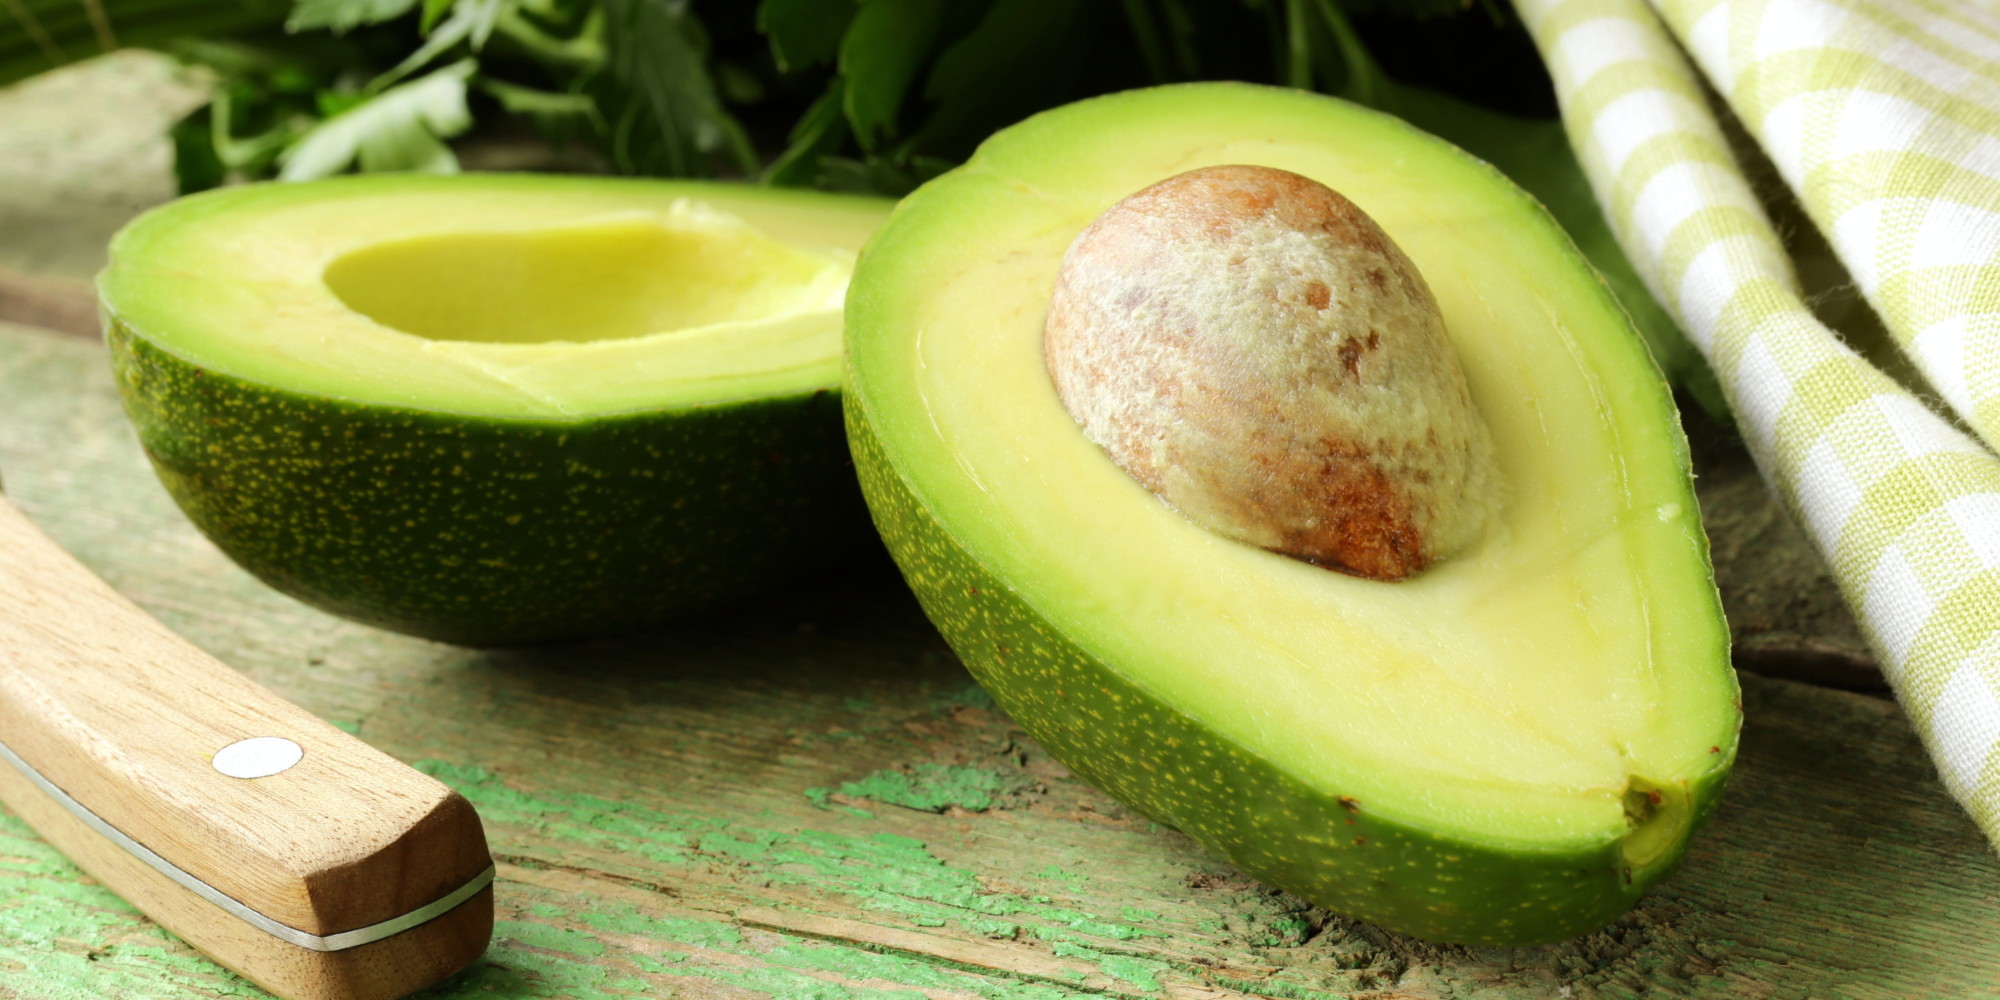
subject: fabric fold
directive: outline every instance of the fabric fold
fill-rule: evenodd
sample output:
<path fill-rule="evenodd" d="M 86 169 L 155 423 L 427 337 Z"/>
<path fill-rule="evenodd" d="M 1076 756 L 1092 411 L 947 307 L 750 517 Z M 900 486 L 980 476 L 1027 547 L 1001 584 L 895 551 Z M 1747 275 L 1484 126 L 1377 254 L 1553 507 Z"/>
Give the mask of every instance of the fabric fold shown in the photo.
<path fill-rule="evenodd" d="M 1765 148 L 1893 333 L 1967 424 L 2000 441 L 2000 237 L 2000 63 L 1978 53 L 2000 47 L 2000 22 L 1939 4 L 1834 0 L 1697 0 L 1664 3 L 1665 21 L 1640 0 L 1522 0 L 1517 4 L 1554 78 L 1568 133 L 1624 250 L 1715 370 L 1759 468 L 1825 557 L 1942 778 L 1991 841 L 2000 842 L 2000 459 L 1844 345 L 1805 305 L 1781 242 L 1736 162 L 1697 76 L 1667 25 L 1685 41 L 1716 87 Z"/>

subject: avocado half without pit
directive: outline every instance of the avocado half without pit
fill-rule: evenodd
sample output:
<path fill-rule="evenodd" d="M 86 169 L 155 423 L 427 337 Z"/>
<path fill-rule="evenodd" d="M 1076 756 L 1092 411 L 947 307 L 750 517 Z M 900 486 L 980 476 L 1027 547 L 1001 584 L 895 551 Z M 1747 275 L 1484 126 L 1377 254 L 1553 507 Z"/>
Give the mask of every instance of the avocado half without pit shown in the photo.
<path fill-rule="evenodd" d="M 856 250 L 889 210 L 882 200 L 715 184 L 510 175 L 381 176 L 227 189 L 175 202 L 144 215 L 117 236 L 99 286 L 119 387 L 145 450 L 173 498 L 224 552 L 274 587 L 328 610 L 410 634 L 470 644 L 512 644 L 641 628 L 812 572 L 861 552 L 869 537 L 838 424 L 841 307 Z"/>
<path fill-rule="evenodd" d="M 975 675 L 1032 735 L 1084 778 L 1261 879 L 1340 912 L 1436 941 L 1517 946 L 1588 932 L 1614 919 L 1674 867 L 1718 796 L 1735 754 L 1740 707 L 1674 401 L 1621 308 L 1546 212 L 1490 167 L 1398 120 L 1330 98 L 1246 85 L 1202 84 L 1111 95 L 1042 114 L 991 138 L 967 164 L 912 194 L 863 253 L 849 296 L 845 409 L 856 465 L 876 523 L 922 604 Z"/>

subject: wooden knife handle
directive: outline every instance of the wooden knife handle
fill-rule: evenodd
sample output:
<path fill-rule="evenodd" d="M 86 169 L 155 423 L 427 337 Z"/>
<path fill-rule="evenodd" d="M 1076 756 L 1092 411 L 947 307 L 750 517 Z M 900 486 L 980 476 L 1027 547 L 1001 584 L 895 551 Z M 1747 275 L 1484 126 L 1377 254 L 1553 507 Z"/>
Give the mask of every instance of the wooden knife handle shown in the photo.
<path fill-rule="evenodd" d="M 0 800 L 92 875 L 204 953 L 281 997 L 303 1000 L 390 1000 L 437 981 L 470 963 L 486 946 L 492 929 L 492 867 L 478 815 L 457 793 L 281 699 L 178 637 L 96 578 L 0 497 Z"/>

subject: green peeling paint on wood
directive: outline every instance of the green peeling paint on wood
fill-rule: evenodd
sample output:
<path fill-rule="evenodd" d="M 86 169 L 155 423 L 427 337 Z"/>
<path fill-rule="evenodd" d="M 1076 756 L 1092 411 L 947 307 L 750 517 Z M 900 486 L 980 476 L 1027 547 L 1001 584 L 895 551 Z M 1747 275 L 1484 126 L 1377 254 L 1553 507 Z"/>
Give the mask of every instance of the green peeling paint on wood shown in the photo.
<path fill-rule="evenodd" d="M 944 812 L 951 807 L 976 812 L 992 809 L 1006 795 L 1021 791 L 1027 784 L 1020 775 L 1006 775 L 995 770 L 920 761 L 902 770 L 887 769 L 876 771 L 858 780 L 841 783 L 837 794 L 848 798 L 869 799 L 882 803 L 927 812 Z M 817 804 L 825 804 L 833 794 L 822 788 L 813 788 L 804 793 Z"/>
<path fill-rule="evenodd" d="M 219 978 L 234 980 L 163 930 L 144 919 L 119 897 L 84 877 L 67 859 L 36 837 L 23 821 L 0 811 L 0 886 L 36 885 L 32 894 L 0 890 L 0 996 L 8 996 L 23 983 L 34 984 L 45 992 L 26 994 L 51 1000 L 97 1000 L 104 997 L 143 997 L 166 991 L 197 991 L 212 988 Z"/>
<path fill-rule="evenodd" d="M 531 825 L 562 841 L 642 857 L 663 866 L 696 866 L 717 858 L 759 868 L 770 884 L 837 888 L 868 909 L 900 914 L 923 926 L 980 924 L 982 935 L 990 917 L 1023 917 L 1038 920 L 1037 935 L 1049 940 L 1082 940 L 1085 936 L 1126 942 L 1149 936 L 1145 930 L 1101 919 L 1092 913 L 1048 904 L 1049 896 L 1028 897 L 990 889 L 973 870 L 953 866 L 931 853 L 923 841 L 855 826 L 854 832 L 765 828 L 710 814 L 667 812 L 582 794 L 528 796 L 483 769 L 422 760 L 417 766 L 467 796 L 488 825 Z"/>

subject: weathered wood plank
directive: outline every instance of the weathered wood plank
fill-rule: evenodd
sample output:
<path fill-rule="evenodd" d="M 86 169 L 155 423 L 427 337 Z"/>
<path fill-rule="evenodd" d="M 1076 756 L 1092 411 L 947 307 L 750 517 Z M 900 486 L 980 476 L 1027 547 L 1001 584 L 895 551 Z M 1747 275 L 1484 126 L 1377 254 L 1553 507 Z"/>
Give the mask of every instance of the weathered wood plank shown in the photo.
<path fill-rule="evenodd" d="M 189 74 L 162 56 L 128 50 L 0 89 L 0 268 L 24 274 L 85 278 L 102 266 L 105 244 L 112 232 L 139 211 L 174 195 L 167 126 L 205 100 L 203 90 Z"/>
<path fill-rule="evenodd" d="M 1746 676 L 1749 720 L 1737 782 L 1682 873 L 1608 931 L 1551 948 L 1483 951 L 1438 948 L 1351 923 L 1264 890 L 1071 779 L 983 699 L 881 563 L 678 632 L 523 652 L 479 653 L 387 635 L 322 616 L 255 584 L 190 529 L 154 483 L 122 421 L 94 344 L 0 325 L 0 473 L 13 497 L 74 552 L 178 631 L 304 706 L 462 788 L 484 812 L 501 865 L 501 934 L 483 963 L 432 996 L 941 997 L 1179 996 L 1570 997 L 1893 997 L 2000 994 L 1995 861 L 1945 796 L 1892 704 Z M 158 65 L 132 61 L 97 71 L 119 79 L 56 79 L 1 94 L 0 267 L 69 302 L 72 326 L 110 230 L 168 190 L 156 127 L 176 112 Z M 0 817 L 0 997 L 30 1000 L 256 994 L 86 880 L 10 817 Z M 1718 571 L 1745 666 L 1863 688 L 1880 687 L 1851 623 L 1796 531 L 1781 520 L 1726 429 L 1693 427 Z"/>
<path fill-rule="evenodd" d="M 1748 723 L 1737 782 L 1682 873 L 1607 931 L 1546 949 L 1442 949 L 1344 920 L 1261 888 L 1074 780 L 983 699 L 883 564 L 683 629 L 643 637 L 503 652 L 472 651 L 389 635 L 327 617 L 261 588 L 192 532 L 153 480 L 120 416 L 95 344 L 0 326 L 0 463 L 10 495 L 66 546 L 182 634 L 306 707 L 459 787 L 481 809 L 501 865 L 499 938 L 485 960 L 433 996 L 944 997 L 1176 996 L 1573 997 L 1878 997 L 2000 991 L 2000 865 L 1941 790 L 1894 705 L 1881 700 L 1746 676 Z M 252 992 L 85 880 L 12 819 L 0 820 L 0 997 L 41 1000 L 105 996 L 208 997 Z"/>
<path fill-rule="evenodd" d="M 0 89 L 0 320 L 84 336 L 98 333 L 98 305 L 90 279 L 104 263 L 104 243 L 133 216 L 173 196 L 172 149 L 165 129 L 204 100 L 204 91 L 188 71 L 151 52 L 120 52 Z"/>
<path fill-rule="evenodd" d="M 31 79 L 0 90 L 0 319 L 89 337 L 97 334 L 97 310 L 90 278 L 102 266 L 107 240 L 131 216 L 174 195 L 167 127 L 202 101 L 204 92 L 191 75 L 157 54 L 128 51 Z"/>

